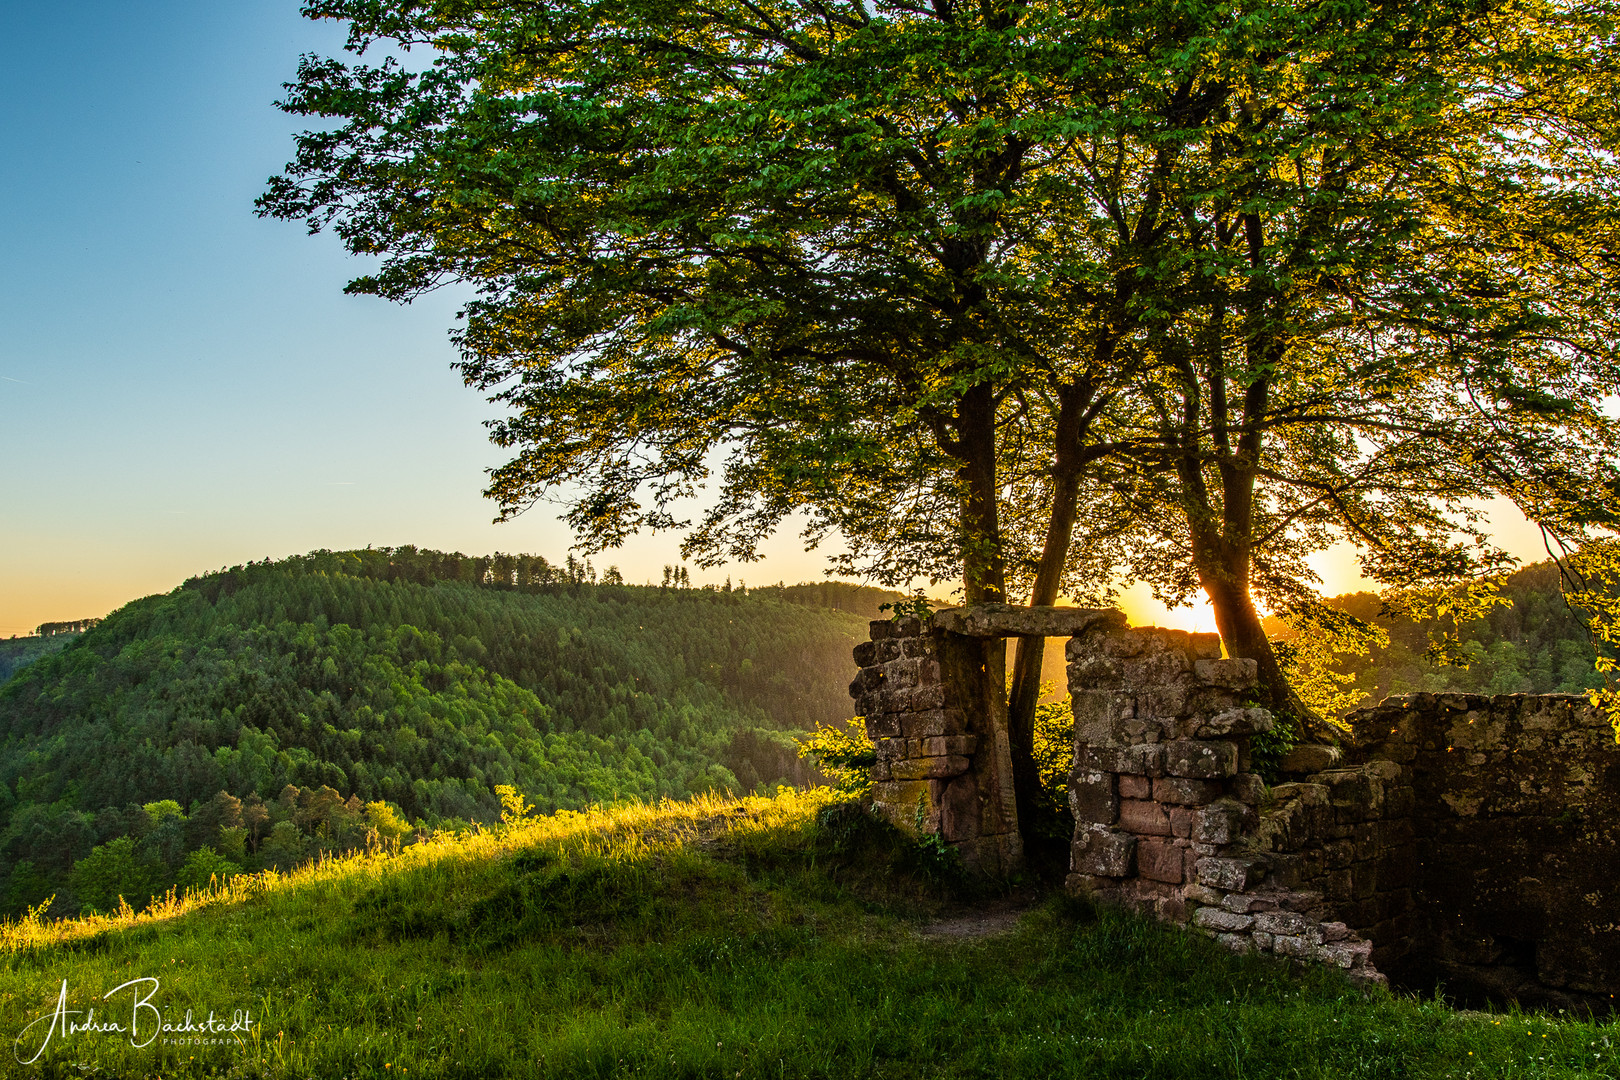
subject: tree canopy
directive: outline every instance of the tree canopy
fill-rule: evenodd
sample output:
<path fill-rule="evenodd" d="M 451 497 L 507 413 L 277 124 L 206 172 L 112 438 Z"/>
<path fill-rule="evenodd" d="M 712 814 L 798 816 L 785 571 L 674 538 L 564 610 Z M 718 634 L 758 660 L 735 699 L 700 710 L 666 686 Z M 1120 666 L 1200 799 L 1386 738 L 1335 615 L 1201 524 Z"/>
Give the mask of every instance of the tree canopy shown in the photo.
<path fill-rule="evenodd" d="M 1230 652 L 1257 659 L 1275 705 L 1293 704 L 1254 602 L 1321 618 L 1304 557 L 1339 538 L 1358 544 L 1374 580 L 1433 593 L 1501 561 L 1475 524 L 1478 498 L 1502 493 L 1568 536 L 1614 524 L 1616 424 L 1601 406 L 1620 384 L 1614 346 L 1616 94 L 1613 5 L 1534 0 L 1081 3 L 569 0 L 562 3 L 311 0 L 307 15 L 347 21 L 351 59 L 305 57 L 282 107 L 323 120 L 260 200 L 261 212 L 334 229 L 351 250 L 384 258 L 349 289 L 404 300 L 453 280 L 477 289 L 456 335 L 464 378 L 504 407 L 492 436 L 513 455 L 488 488 L 508 516 L 557 491 L 583 544 L 610 547 L 638 528 L 685 529 L 687 552 L 705 562 L 757 556 L 757 543 L 793 511 L 808 511 L 812 540 L 837 529 L 851 546 L 843 565 L 893 585 L 919 576 L 963 581 L 967 600 L 1099 598 L 1127 566 L 1172 601 L 1205 590 Z M 1028 736 L 1040 650 L 1019 650 L 1012 704 L 1015 769 L 1033 775 Z M 716 478 L 719 497 L 699 521 L 676 520 L 677 500 Z"/>

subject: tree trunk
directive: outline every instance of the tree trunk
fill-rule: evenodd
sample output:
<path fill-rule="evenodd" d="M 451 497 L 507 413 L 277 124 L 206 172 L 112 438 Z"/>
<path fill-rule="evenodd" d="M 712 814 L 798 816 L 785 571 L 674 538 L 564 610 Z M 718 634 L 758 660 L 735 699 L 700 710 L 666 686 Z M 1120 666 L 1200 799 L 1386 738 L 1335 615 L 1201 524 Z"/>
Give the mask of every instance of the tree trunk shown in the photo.
<path fill-rule="evenodd" d="M 1054 501 L 1028 606 L 1049 606 L 1057 601 L 1078 510 L 1077 499 L 1081 471 L 1080 444 L 1092 395 L 1089 388 L 1069 387 L 1060 390 L 1060 409 L 1054 437 Z M 1040 816 L 1040 778 L 1033 747 L 1035 714 L 1038 706 L 1045 645 L 1044 638 L 1018 638 L 1008 708 L 1008 729 L 1015 797 L 1026 851 L 1032 848 L 1032 826 Z"/>
<path fill-rule="evenodd" d="M 1005 601 L 1005 574 L 999 522 L 994 395 L 990 384 L 979 384 L 966 391 L 958 407 L 961 466 L 958 473 L 964 488 L 962 513 L 964 596 L 967 603 L 1000 603 Z"/>
<path fill-rule="evenodd" d="M 1216 558 L 1200 559 L 1197 564 L 1198 577 L 1211 603 L 1217 629 L 1227 652 L 1231 657 L 1253 659 L 1257 665 L 1260 702 L 1280 716 L 1294 716 L 1304 719 L 1302 704 L 1288 683 L 1250 595 L 1248 553 L 1244 550 L 1230 552 L 1226 560 Z"/>

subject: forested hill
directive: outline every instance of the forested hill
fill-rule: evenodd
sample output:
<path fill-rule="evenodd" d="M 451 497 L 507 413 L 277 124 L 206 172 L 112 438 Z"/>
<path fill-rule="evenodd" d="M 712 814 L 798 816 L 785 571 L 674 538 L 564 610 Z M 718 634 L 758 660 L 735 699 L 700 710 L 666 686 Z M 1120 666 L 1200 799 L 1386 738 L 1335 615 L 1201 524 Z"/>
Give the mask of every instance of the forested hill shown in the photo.
<path fill-rule="evenodd" d="M 0 880 L 12 907 L 70 887 L 73 867 L 96 847 L 125 837 L 158 880 L 165 862 L 170 882 L 190 850 L 232 844 L 238 865 L 284 863 L 404 819 L 429 828 L 500 817 L 496 785 L 511 785 L 545 812 L 631 797 L 646 799 L 807 779 L 792 736 L 849 715 L 850 652 L 887 593 L 834 583 L 741 591 L 592 584 L 589 566 L 516 556 L 481 559 L 406 549 L 312 555 L 239 567 L 190 580 L 172 592 L 130 603 L 58 651 L 19 670 L 0 690 Z M 163 851 L 150 838 L 161 825 L 174 834 Z"/>
<path fill-rule="evenodd" d="M 1433 626 L 1385 613 L 1382 599 L 1376 593 L 1362 592 L 1332 597 L 1327 604 L 1384 628 L 1389 644 L 1363 656 L 1341 657 L 1337 670 L 1356 674 L 1355 687 L 1364 693 L 1363 703 L 1373 703 L 1390 694 L 1450 691 L 1490 694 L 1517 693 L 1576 693 L 1603 685 L 1595 666 L 1595 653 L 1583 616 L 1565 605 L 1556 564 L 1549 561 L 1528 566 L 1506 578 L 1499 594 L 1510 603 L 1492 608 L 1488 616 L 1460 627 L 1460 645 L 1468 666 L 1438 663 L 1427 656 Z M 1280 620 L 1268 620 L 1268 629 L 1285 640 L 1290 636 Z"/>

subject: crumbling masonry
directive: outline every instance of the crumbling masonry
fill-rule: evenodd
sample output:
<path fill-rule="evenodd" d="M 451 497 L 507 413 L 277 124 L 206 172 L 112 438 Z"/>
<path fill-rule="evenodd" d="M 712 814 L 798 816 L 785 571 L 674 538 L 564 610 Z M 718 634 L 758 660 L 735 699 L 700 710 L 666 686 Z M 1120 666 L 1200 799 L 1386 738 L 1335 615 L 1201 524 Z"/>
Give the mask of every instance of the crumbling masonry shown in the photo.
<path fill-rule="evenodd" d="M 877 748 L 873 800 L 894 822 L 944 837 L 974 870 L 1007 874 L 1021 859 L 1008 753 L 1001 650 L 986 645 L 1005 636 L 1065 637 L 1076 730 L 1069 799 L 1076 819 L 1068 888 L 1209 933 L 1231 947 L 1331 964 L 1364 981 L 1444 987 L 1463 1001 L 1516 999 L 1528 1005 L 1608 1010 L 1620 991 L 1620 893 L 1614 886 L 1620 812 L 1620 749 L 1609 726 L 1582 699 L 1569 697 L 1422 695 L 1391 699 L 1356 716 L 1346 748 L 1302 747 L 1282 761 L 1287 782 L 1267 786 L 1252 769 L 1251 740 L 1273 727 L 1270 713 L 1251 704 L 1256 673 L 1252 661 L 1221 658 L 1218 635 L 1129 626 L 1119 611 L 981 605 L 872 624 L 872 639 L 855 650 L 862 671 L 850 688 Z"/>

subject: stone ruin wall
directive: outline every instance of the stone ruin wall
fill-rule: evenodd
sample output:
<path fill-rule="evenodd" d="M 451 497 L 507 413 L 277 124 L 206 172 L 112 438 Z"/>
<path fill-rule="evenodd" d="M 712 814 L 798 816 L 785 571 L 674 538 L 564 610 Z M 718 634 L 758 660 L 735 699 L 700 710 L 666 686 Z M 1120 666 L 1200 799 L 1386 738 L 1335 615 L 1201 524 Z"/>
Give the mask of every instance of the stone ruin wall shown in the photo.
<path fill-rule="evenodd" d="M 1582 696 L 1425 694 L 1392 697 L 1355 715 L 1348 758 L 1369 769 L 1400 770 L 1400 790 L 1408 803 L 1414 863 L 1408 938 L 1391 937 L 1386 970 L 1405 985 L 1423 988 L 1444 985 L 1449 994 L 1469 1004 L 1512 999 L 1533 1007 L 1609 1011 L 1620 993 L 1620 750 L 1608 720 Z"/>
<path fill-rule="evenodd" d="M 1282 760 L 1286 781 L 1268 787 L 1253 770 L 1251 740 L 1273 726 L 1268 711 L 1250 706 L 1256 671 L 1251 661 L 1222 659 L 1217 635 L 1127 626 L 1119 612 L 981 606 L 940 612 L 931 620 L 878 621 L 855 655 L 863 670 L 850 689 L 878 749 L 873 788 L 876 806 L 901 825 L 939 834 L 980 872 L 1009 873 L 1020 861 L 1005 733 L 1004 677 L 987 642 L 1006 635 L 1070 636 L 1068 673 L 1077 726 L 1069 797 L 1076 820 L 1068 887 L 1210 934 L 1230 947 L 1331 964 L 1361 981 L 1444 987 L 1463 1001 L 1516 999 L 1527 1005 L 1607 1009 L 1620 991 L 1620 861 L 1620 749 L 1609 726 L 1582 698 L 1427 694 L 1393 699 L 1357 714 L 1345 749 L 1305 746 Z"/>
<path fill-rule="evenodd" d="M 1329 963 L 1366 982 L 1383 979 L 1371 961 L 1373 943 L 1341 919 L 1322 887 L 1324 874 L 1377 876 L 1365 868 L 1380 856 L 1369 842 L 1358 861 L 1354 837 L 1376 829 L 1363 802 L 1337 804 L 1313 791 L 1289 792 L 1268 808 L 1265 782 L 1252 769 L 1250 740 L 1274 727 L 1270 712 L 1247 705 L 1257 674 L 1252 660 L 1221 659 L 1219 637 L 1158 628 L 1077 636 L 1067 647 L 1075 716 L 1075 757 L 1069 794 L 1076 822 L 1068 888 L 1202 930 L 1231 947 Z M 1314 850 L 1328 837 L 1340 842 L 1331 861 Z"/>

